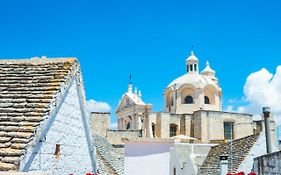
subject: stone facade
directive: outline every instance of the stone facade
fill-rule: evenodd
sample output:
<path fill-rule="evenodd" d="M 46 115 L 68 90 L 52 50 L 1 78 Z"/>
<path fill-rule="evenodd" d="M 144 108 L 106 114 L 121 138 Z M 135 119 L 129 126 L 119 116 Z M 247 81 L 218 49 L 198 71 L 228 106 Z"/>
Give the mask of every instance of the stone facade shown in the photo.
<path fill-rule="evenodd" d="M 170 136 L 170 125 L 172 125 L 176 127 L 176 135 L 185 135 L 189 134 L 188 131 L 189 128 L 185 128 L 189 125 L 186 125 L 186 121 L 192 116 L 188 114 L 184 115 L 180 115 L 168 113 L 152 113 L 149 115 L 150 121 L 150 126 L 149 124 L 150 129 L 148 130 L 152 131 L 151 137 L 160 138 L 169 138 Z M 154 129 L 151 128 L 154 127 Z"/>
<path fill-rule="evenodd" d="M 107 131 L 108 129 L 109 131 L 110 123 L 110 113 L 94 112 L 92 112 L 91 115 L 90 125 L 93 133 L 97 134 L 101 136 L 106 137 Z"/>
<path fill-rule="evenodd" d="M 171 131 L 170 132 L 171 126 L 175 126 L 176 130 L 176 135 L 184 135 L 194 137 L 198 139 L 204 143 L 213 143 L 213 142 L 225 140 L 224 132 L 224 122 L 229 122 L 233 123 L 233 139 L 237 139 L 253 134 L 252 116 L 248 114 L 232 113 L 228 112 L 212 111 L 199 110 L 201 111 L 196 111 L 192 114 L 182 114 L 160 113 L 151 113 L 149 117 L 150 121 L 149 130 L 152 130 L 152 125 L 155 131 L 154 137 L 159 138 L 166 138 L 170 137 Z"/>
<path fill-rule="evenodd" d="M 119 130 L 138 130 L 142 129 L 144 130 L 147 128 L 143 127 L 144 125 L 146 116 L 151 112 L 152 107 L 153 106 L 149 104 L 145 104 L 141 98 L 141 95 L 142 97 L 140 90 L 139 93 L 135 87 L 135 92 L 132 92 L 133 85 L 130 83 L 128 87 L 128 91 L 127 92 L 123 94 L 122 99 L 121 99 L 117 108 L 116 113 L 118 117 L 118 122 L 117 120 Z"/>
<path fill-rule="evenodd" d="M 253 134 L 252 117 L 253 116 L 248 114 L 234 113 L 227 112 L 211 111 L 195 111 L 193 116 L 192 117 L 193 126 L 194 130 L 192 131 L 191 129 L 191 136 L 201 140 L 201 141 L 206 143 L 215 141 L 220 140 L 226 140 L 225 136 L 225 132 L 224 123 L 228 122 L 232 123 L 233 127 L 233 136 L 232 140 L 237 139 Z"/>

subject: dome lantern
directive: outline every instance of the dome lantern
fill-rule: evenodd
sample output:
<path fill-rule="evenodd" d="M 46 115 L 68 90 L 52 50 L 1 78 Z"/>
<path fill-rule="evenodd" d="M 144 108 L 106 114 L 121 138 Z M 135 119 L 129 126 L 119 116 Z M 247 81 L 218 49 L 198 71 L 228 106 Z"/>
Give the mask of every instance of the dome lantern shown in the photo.
<path fill-rule="evenodd" d="M 192 49 L 190 55 L 186 60 L 186 67 L 187 73 L 198 73 L 199 71 L 199 61 L 198 59 L 194 54 Z"/>

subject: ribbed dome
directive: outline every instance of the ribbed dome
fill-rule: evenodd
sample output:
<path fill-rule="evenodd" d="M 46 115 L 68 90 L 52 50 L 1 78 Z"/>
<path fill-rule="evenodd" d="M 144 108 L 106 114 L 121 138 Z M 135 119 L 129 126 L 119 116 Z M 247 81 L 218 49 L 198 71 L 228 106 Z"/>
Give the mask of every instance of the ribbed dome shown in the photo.
<path fill-rule="evenodd" d="M 220 88 L 216 82 L 210 78 L 204 75 L 198 74 L 184 74 L 184 75 L 178 78 L 171 82 L 168 86 L 168 88 L 173 88 L 173 90 L 177 89 L 184 85 L 191 85 L 195 87 L 196 88 L 203 88 L 208 85 L 212 85 L 213 86 L 219 90 Z"/>

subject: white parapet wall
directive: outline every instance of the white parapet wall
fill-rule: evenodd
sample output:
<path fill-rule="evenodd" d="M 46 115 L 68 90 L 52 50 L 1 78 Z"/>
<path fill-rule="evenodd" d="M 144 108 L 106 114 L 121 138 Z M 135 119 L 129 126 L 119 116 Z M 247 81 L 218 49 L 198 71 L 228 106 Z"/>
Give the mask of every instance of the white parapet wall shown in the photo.
<path fill-rule="evenodd" d="M 124 175 L 145 175 L 143 174 L 152 175 L 169 175 L 170 173 L 170 143 L 166 142 L 154 142 L 142 141 L 144 142 L 138 141 L 130 141 L 125 143 L 125 149 L 124 171 Z"/>

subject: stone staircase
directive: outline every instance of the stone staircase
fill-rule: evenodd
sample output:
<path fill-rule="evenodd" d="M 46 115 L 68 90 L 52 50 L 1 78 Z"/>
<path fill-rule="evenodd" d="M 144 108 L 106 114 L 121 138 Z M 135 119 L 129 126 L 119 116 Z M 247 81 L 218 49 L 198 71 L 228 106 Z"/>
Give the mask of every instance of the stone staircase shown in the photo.
<path fill-rule="evenodd" d="M 98 170 L 100 175 L 123 175 L 124 173 L 124 155 L 119 154 L 115 149 L 106 139 L 106 138 L 100 136 L 96 134 L 93 134 L 93 137 L 94 145 L 96 149 L 96 155 L 99 165 L 99 170 Z"/>

